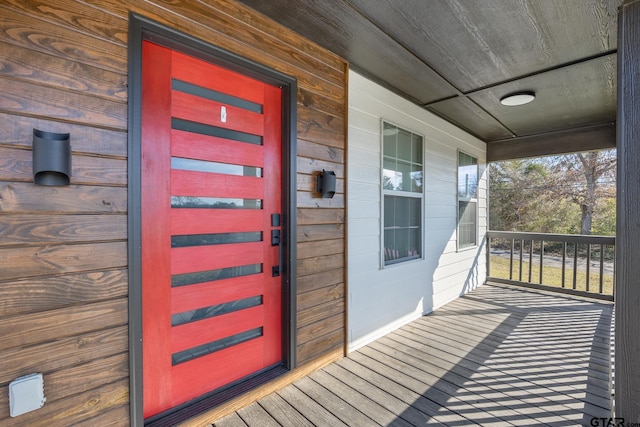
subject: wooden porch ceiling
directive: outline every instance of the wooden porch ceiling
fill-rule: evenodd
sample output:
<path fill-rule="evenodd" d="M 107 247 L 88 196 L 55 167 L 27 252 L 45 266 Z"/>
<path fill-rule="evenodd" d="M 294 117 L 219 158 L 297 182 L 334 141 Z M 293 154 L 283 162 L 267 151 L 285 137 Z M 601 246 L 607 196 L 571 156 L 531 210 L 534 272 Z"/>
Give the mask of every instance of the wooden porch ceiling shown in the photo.
<path fill-rule="evenodd" d="M 610 340 L 613 305 L 499 286 L 487 285 L 450 303 L 436 312 L 415 321 L 327 367 L 214 423 L 215 427 L 290 426 L 370 426 L 382 425 L 403 426 L 422 425 L 461 426 L 469 425 L 500 426 L 546 425 L 550 426 L 589 425 L 592 417 L 611 417 L 611 402 L 609 390 Z"/>
<path fill-rule="evenodd" d="M 475 0 L 343 0 L 327 1 L 302 0 L 240 0 L 246 4 L 350 61 L 353 69 L 468 131 L 487 143 L 490 160 L 600 148 L 615 147 L 617 10 L 623 0 L 488 0 L 479 2 Z M 504 95 L 518 91 L 534 91 L 537 99 L 528 105 L 513 107 L 502 106 L 499 101 Z M 508 146 L 515 143 L 518 149 Z"/>

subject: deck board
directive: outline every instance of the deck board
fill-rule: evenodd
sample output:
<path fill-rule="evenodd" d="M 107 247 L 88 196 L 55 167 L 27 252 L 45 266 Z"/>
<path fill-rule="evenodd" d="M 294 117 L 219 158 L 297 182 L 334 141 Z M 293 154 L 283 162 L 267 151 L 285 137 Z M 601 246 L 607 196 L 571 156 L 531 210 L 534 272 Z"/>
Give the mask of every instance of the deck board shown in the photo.
<path fill-rule="evenodd" d="M 374 401 L 367 397 L 367 392 L 361 393 L 355 389 L 331 375 L 326 370 L 322 370 L 311 375 L 312 378 L 334 394 L 351 405 L 364 415 L 361 422 L 357 422 L 354 418 L 350 417 L 344 421 L 347 423 L 356 423 L 359 425 L 370 425 L 375 424 L 382 425 L 388 425 L 393 422 L 400 427 L 412 427 L 412 425 L 402 419 L 398 419 L 396 415 Z"/>
<path fill-rule="evenodd" d="M 343 426 L 347 425 L 318 402 L 307 395 L 304 391 L 305 384 L 311 381 L 307 378 L 303 378 L 292 385 L 279 391 L 278 394 L 286 400 L 314 425 L 324 425 Z M 344 412 L 348 411 L 349 406 L 345 403 L 339 412 L 341 416 Z M 327 393 L 325 399 L 331 399 L 338 400 L 334 395 Z"/>
<path fill-rule="evenodd" d="M 358 425 L 375 425 L 372 419 L 366 416 L 363 412 L 359 410 L 353 405 L 351 400 L 346 400 L 333 390 L 325 387 L 311 378 L 318 378 L 318 374 L 323 375 L 323 370 L 312 375 L 297 382 L 296 386 L 311 398 L 333 414 L 348 426 L 351 422 Z"/>
<path fill-rule="evenodd" d="M 588 425 L 592 417 L 609 417 L 611 403 L 609 386 L 611 353 L 612 304 L 500 285 L 486 285 L 350 354 L 345 358 L 214 424 L 218 427 L 233 426 L 238 421 L 251 425 L 352 426 L 413 426 L 434 425 L 457 426 L 477 425 L 488 426 L 514 426 L 537 425 L 559 426 Z"/>
<path fill-rule="evenodd" d="M 215 425 L 217 427 L 247 427 L 247 425 L 237 413 L 233 413 L 216 422 Z"/>
<path fill-rule="evenodd" d="M 285 400 L 281 396 L 276 393 L 273 393 L 260 400 L 260 405 L 281 425 L 285 427 L 313 427 L 313 424 Z"/>

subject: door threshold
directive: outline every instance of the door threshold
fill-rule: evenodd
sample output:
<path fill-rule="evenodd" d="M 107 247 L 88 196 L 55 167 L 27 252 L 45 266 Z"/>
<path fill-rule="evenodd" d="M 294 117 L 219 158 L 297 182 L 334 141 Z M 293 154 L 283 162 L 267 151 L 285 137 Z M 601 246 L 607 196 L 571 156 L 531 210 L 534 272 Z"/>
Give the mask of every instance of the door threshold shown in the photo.
<path fill-rule="evenodd" d="M 188 402 L 182 405 L 146 419 L 144 425 L 150 427 L 171 427 L 214 408 L 219 405 L 260 386 L 290 371 L 281 364 L 275 366 L 267 368 L 254 374 Z"/>

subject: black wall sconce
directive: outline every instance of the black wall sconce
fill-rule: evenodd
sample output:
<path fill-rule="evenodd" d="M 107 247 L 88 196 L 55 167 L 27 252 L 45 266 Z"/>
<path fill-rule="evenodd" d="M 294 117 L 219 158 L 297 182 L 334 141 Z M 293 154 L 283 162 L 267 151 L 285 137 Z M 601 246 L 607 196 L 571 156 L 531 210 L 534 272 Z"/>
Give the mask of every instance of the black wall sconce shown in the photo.
<path fill-rule="evenodd" d="M 323 168 L 323 171 L 317 175 L 316 191 L 321 194 L 322 198 L 333 198 L 335 193 L 336 183 L 336 177 L 335 172 L 331 171 L 325 171 Z"/>
<path fill-rule="evenodd" d="M 70 133 L 59 133 L 47 132 L 33 129 L 33 145 L 32 149 L 33 171 L 34 183 L 38 185 L 53 186 L 62 186 L 70 184 L 70 178 L 72 169 L 71 164 L 71 158 Z"/>

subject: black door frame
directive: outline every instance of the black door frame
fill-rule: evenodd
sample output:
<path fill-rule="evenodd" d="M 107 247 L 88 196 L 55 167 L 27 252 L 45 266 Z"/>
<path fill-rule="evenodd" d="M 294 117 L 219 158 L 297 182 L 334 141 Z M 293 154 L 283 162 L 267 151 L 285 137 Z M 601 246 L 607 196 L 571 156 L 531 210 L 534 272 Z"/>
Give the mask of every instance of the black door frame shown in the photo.
<path fill-rule="evenodd" d="M 143 416 L 142 335 L 141 254 L 141 93 L 142 71 L 142 41 L 147 40 L 198 58 L 278 87 L 282 88 L 282 186 L 282 261 L 283 329 L 282 333 L 283 351 L 283 366 L 258 373 L 250 378 L 244 379 L 147 420 L 147 425 L 170 426 L 211 409 L 223 402 L 260 385 L 292 369 L 296 366 L 296 213 L 296 122 L 297 83 L 296 79 L 203 41 L 139 15 L 131 13 L 129 17 L 128 82 L 128 195 L 129 339 L 130 393 L 130 419 L 132 427 L 146 424 Z"/>

